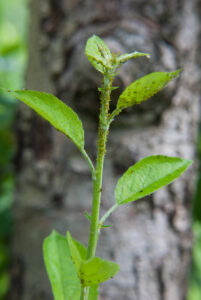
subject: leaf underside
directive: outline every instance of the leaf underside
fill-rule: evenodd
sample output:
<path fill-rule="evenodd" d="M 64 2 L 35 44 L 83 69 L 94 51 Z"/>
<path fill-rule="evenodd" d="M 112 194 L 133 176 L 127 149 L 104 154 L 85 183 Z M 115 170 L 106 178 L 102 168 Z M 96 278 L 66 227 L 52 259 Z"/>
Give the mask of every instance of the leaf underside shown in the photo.
<path fill-rule="evenodd" d="M 74 263 L 83 286 L 90 286 L 90 290 L 92 294 L 96 294 L 97 293 L 98 285 L 114 276 L 119 270 L 119 265 L 116 264 L 116 263 L 104 260 L 99 257 L 95 257 L 91 259 L 87 260 L 86 259 L 87 251 L 86 247 L 79 242 L 72 238 L 69 232 L 67 232 L 67 237 L 72 259 Z"/>
<path fill-rule="evenodd" d="M 179 158 L 163 156 L 164 155 L 156 155 L 147 157 L 141 160 L 133 166 L 130 167 L 119 180 L 116 187 L 115 192 L 115 196 L 117 204 L 119 205 L 134 201 L 152 193 L 162 187 L 170 183 L 180 176 L 187 168 L 192 162 L 191 160 L 187 160 Z"/>
<path fill-rule="evenodd" d="M 95 257 L 87 261 L 84 261 L 81 267 L 81 271 L 80 272 L 82 281 L 84 286 L 90 286 L 95 284 L 99 284 L 111 278 L 119 271 L 119 267 L 116 263 L 104 260 L 98 257 Z"/>
<path fill-rule="evenodd" d="M 175 78 L 179 75 L 180 70 L 176 70 L 178 71 L 170 72 L 157 72 L 151 73 L 135 81 L 126 88 L 120 96 L 118 100 L 117 107 L 117 109 L 121 110 L 125 108 L 130 107 L 136 104 L 140 104 L 142 102 L 147 100 L 166 86 L 168 82 Z"/>

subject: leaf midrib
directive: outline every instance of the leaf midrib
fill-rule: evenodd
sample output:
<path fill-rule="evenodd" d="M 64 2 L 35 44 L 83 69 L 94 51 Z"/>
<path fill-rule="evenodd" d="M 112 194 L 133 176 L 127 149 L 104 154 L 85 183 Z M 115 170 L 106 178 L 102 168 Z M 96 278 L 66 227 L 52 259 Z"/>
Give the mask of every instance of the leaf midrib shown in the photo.
<path fill-rule="evenodd" d="M 186 166 L 184 165 L 179 168 L 175 170 L 173 171 L 175 172 L 171 172 L 169 173 L 165 176 L 160 178 L 159 180 L 155 181 L 156 182 L 160 181 L 160 180 L 169 176 L 172 174 L 173 174 L 181 169 L 182 169 Z M 139 191 L 133 194 L 129 195 L 129 197 L 128 197 L 122 201 L 118 202 L 118 201 L 116 202 L 120 205 L 123 204 L 125 201 L 133 197 L 135 197 L 133 196 L 137 194 L 141 191 Z M 149 187 L 153 185 L 153 183 L 152 183 L 147 186 L 142 188 L 144 191 L 144 189 L 148 189 Z M 159 187 L 153 191 L 153 192 L 163 187 L 162 185 L 161 187 Z M 174 181 L 177 177 L 175 178 L 171 181 L 167 184 L 169 184 Z M 139 198 L 132 200 L 134 201 L 139 199 L 140 197 Z M 148 196 L 146 195 L 150 195 L 148 194 L 143 196 L 142 197 Z M 122 194 L 122 190 L 121 188 L 121 192 Z M 151 194 L 152 192 L 149 193 Z"/>

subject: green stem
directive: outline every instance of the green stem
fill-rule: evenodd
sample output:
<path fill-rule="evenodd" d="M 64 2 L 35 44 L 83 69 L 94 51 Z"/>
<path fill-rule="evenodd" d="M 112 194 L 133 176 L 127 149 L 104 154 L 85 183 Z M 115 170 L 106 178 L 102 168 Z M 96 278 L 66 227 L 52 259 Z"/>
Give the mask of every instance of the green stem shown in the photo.
<path fill-rule="evenodd" d="M 82 287 L 82 289 L 81 300 L 88 300 L 89 291 L 89 287 Z"/>
<path fill-rule="evenodd" d="M 98 147 L 97 145 L 98 151 L 97 157 L 96 172 L 96 176 L 93 182 L 93 199 L 91 219 L 90 233 L 88 247 L 87 255 L 87 259 L 89 259 L 95 256 L 95 255 L 100 228 L 99 230 L 99 220 L 100 204 L 101 198 L 102 182 L 103 168 L 104 160 L 106 149 L 106 145 L 108 130 L 108 117 L 109 105 L 111 90 L 112 81 L 112 77 L 107 70 L 104 76 L 104 81 L 102 90 L 101 95 L 101 107 L 99 124 L 98 139 Z"/>
<path fill-rule="evenodd" d="M 97 160 L 96 171 L 96 176 L 93 187 L 93 200 L 92 209 L 91 220 L 90 233 L 89 242 L 88 246 L 87 259 L 94 257 L 95 255 L 99 232 L 99 219 L 100 203 L 101 197 L 102 181 L 103 167 L 105 151 L 105 148 L 107 136 L 107 132 L 102 132 L 100 129 L 99 139 L 99 143 Z"/>

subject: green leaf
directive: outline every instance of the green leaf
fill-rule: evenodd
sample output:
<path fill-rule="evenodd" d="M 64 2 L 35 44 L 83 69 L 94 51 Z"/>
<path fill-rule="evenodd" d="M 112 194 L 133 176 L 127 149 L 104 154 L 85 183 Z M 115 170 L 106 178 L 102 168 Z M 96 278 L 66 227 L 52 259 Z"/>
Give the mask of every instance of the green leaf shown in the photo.
<path fill-rule="evenodd" d="M 98 298 L 99 290 L 98 292 L 99 285 L 97 284 L 98 285 L 94 285 L 90 286 L 89 291 L 89 293 L 88 300 L 98 300 Z"/>
<path fill-rule="evenodd" d="M 81 266 L 81 280 L 84 286 L 90 286 L 95 284 L 99 284 L 111 278 L 119 271 L 119 267 L 116 263 L 104 260 L 98 257 L 95 257 L 91 259 L 83 262 Z"/>
<path fill-rule="evenodd" d="M 79 252 L 80 256 L 82 260 L 86 260 L 87 254 L 87 248 L 80 242 L 74 239 L 73 240 L 73 241 L 77 248 Z"/>
<path fill-rule="evenodd" d="M 174 157 L 170 157 L 159 155 L 147 157 L 141 160 L 133 166 L 130 167 L 119 180 L 116 187 L 115 191 L 115 195 L 116 201 L 118 205 L 124 204 L 136 200 L 152 193 L 162 187 L 172 182 L 178 177 L 186 170 L 188 166 L 192 164 L 192 161 Z"/>
<path fill-rule="evenodd" d="M 84 149 L 84 133 L 83 129 L 82 124 L 77 115 L 73 110 L 56 97 L 54 95 L 42 92 L 27 90 L 19 90 L 13 91 L 7 90 L 11 95 L 17 98 L 22 101 L 36 111 L 40 115 L 45 119 L 58 130 L 65 134 L 69 138 L 74 142 L 79 149 Z"/>
<path fill-rule="evenodd" d="M 112 59 L 112 55 L 108 47 L 103 40 L 99 37 L 95 35 L 93 35 L 93 36 L 89 38 L 86 44 L 85 53 L 89 61 L 91 62 L 95 69 L 97 69 L 99 72 L 104 73 L 105 67 L 110 67 L 110 60 Z"/>
<path fill-rule="evenodd" d="M 131 59 L 138 57 L 145 56 L 143 57 L 150 58 L 151 56 L 151 55 L 147 53 L 135 52 L 128 54 L 126 53 L 121 55 L 117 58 L 117 62 L 122 63 L 124 63 Z"/>
<path fill-rule="evenodd" d="M 87 250 L 85 246 L 83 244 L 76 240 L 71 237 L 70 232 L 67 232 L 67 238 L 70 249 L 71 255 L 77 270 L 78 275 L 80 278 L 80 271 L 81 265 L 86 258 L 87 256 Z M 88 300 L 98 300 L 98 290 L 99 284 L 95 284 L 95 285 L 90 286 Z"/>
<path fill-rule="evenodd" d="M 72 259 L 75 265 L 78 275 L 80 275 L 80 268 L 82 263 L 82 259 L 79 251 L 77 248 L 77 247 L 74 242 L 70 234 L 70 232 L 67 232 L 67 237 L 68 243 L 70 250 L 70 254 L 71 252 Z"/>
<path fill-rule="evenodd" d="M 80 300 L 81 292 L 81 284 L 74 265 L 72 260 L 68 244 L 67 239 L 56 232 L 54 230 L 44 241 L 43 247 L 43 251 L 45 263 L 47 271 L 51 284 L 55 300 Z"/>
<path fill-rule="evenodd" d="M 80 260 L 86 260 L 87 254 L 87 248 L 80 242 L 75 239 L 72 238 L 70 232 L 67 232 L 67 238 L 71 253 L 73 259 L 74 255 Z"/>
<path fill-rule="evenodd" d="M 140 104 L 142 102 L 147 100 L 166 86 L 168 82 L 177 77 L 179 76 L 180 70 L 176 70 L 178 71 L 170 72 L 157 72 L 151 73 L 137 80 L 128 86 L 123 92 L 120 96 L 118 100 L 117 107 L 118 110 L 121 110 L 125 108 L 130 107 L 136 104 Z"/>

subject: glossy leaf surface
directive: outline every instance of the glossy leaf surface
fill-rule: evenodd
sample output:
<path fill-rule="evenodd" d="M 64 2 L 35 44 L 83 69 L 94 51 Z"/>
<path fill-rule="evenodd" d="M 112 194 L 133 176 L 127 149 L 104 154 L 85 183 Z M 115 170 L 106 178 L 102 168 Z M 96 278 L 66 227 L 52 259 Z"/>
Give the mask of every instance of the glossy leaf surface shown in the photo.
<path fill-rule="evenodd" d="M 119 205 L 133 201 L 143 197 L 152 193 L 162 187 L 170 183 L 182 174 L 192 162 L 191 160 L 187 160 L 179 158 L 158 155 L 147 157 L 141 160 L 133 166 L 130 167 L 119 180 L 116 187 L 115 192 L 115 196 L 117 204 Z"/>
<path fill-rule="evenodd" d="M 82 124 L 77 115 L 73 110 L 56 97 L 54 95 L 42 92 L 27 90 L 19 90 L 17 91 L 8 91 L 11 95 L 17 98 L 26 104 L 37 112 L 41 116 L 45 119 L 58 130 L 65 134 L 69 138 L 76 144 L 79 149 L 84 149 L 84 133 L 83 129 Z"/>
<path fill-rule="evenodd" d="M 119 271 L 119 267 L 116 263 L 104 260 L 98 257 L 95 257 L 91 259 L 83 262 L 81 268 L 81 278 L 84 286 L 89 286 L 103 282 L 111 278 Z"/>
<path fill-rule="evenodd" d="M 104 66 L 109 62 L 112 57 L 112 55 L 108 47 L 103 40 L 99 37 L 95 35 L 93 35 L 93 36 L 89 38 L 86 44 L 85 53 L 89 61 L 91 62 L 95 69 L 97 69 L 99 72 L 104 73 Z"/>
<path fill-rule="evenodd" d="M 74 265 L 72 260 L 68 244 L 67 239 L 56 232 L 54 230 L 44 241 L 43 247 L 43 251 L 45 263 L 47 271 L 51 284 L 55 300 L 80 300 L 81 294 L 81 284 Z"/>
<path fill-rule="evenodd" d="M 179 75 L 180 70 L 176 70 L 178 71 L 170 72 L 157 72 L 151 73 L 135 81 L 126 88 L 120 96 L 118 100 L 117 107 L 120 110 L 125 108 L 130 107 L 136 104 L 140 104 L 142 102 L 147 100 L 166 86 L 168 82 L 175 78 Z"/>

